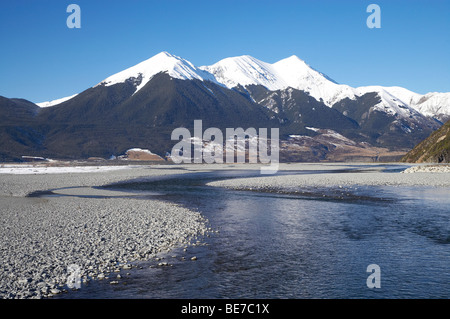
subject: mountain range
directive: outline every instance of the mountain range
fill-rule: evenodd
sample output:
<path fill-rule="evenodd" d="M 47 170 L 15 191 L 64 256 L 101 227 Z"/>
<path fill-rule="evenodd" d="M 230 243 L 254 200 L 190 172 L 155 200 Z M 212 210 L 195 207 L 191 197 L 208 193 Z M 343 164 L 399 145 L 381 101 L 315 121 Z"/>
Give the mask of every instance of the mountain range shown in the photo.
<path fill-rule="evenodd" d="M 163 51 L 147 60 L 108 77 L 96 85 L 69 97 L 35 104 L 23 99 L 0 97 L 0 161 L 21 160 L 22 156 L 38 156 L 63 159 L 80 159 L 124 154 L 130 148 L 148 149 L 163 157 L 177 141 L 170 141 L 173 128 L 184 127 L 192 130 L 195 119 L 202 119 L 204 128 L 215 127 L 224 130 L 228 127 L 279 128 L 282 140 L 281 159 L 296 161 L 314 161 L 330 159 L 331 155 L 350 146 L 373 154 L 406 152 L 428 136 L 450 118 L 450 93 L 430 93 L 421 95 L 400 87 L 369 86 L 356 88 L 337 83 L 326 75 L 312 68 L 295 55 L 272 64 L 264 62 L 247 55 L 224 59 L 212 65 L 198 67 L 184 59 Z"/>

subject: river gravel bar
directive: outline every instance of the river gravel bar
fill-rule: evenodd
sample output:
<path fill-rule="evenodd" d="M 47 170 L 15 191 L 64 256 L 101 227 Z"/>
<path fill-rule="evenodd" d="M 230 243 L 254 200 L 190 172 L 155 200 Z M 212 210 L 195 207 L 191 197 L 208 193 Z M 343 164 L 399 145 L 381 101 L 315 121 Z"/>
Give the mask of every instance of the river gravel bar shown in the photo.
<path fill-rule="evenodd" d="M 189 170 L 171 167 L 122 167 L 115 169 L 86 169 L 82 171 L 54 170 L 48 175 L 48 170 L 31 172 L 24 174 L 22 166 L 17 174 L 8 166 L 8 173 L 0 174 L 0 233 L 2 237 L 0 244 L 0 297 L 4 299 L 46 298 L 67 291 L 77 283 L 68 281 L 72 274 L 68 269 L 74 265 L 77 277 L 83 282 L 100 279 L 107 280 L 109 273 L 131 268 L 134 262 L 153 258 L 162 252 L 166 253 L 176 247 L 185 247 L 210 231 L 207 220 L 197 212 L 169 203 L 156 200 L 145 200 L 129 197 L 112 196 L 112 191 L 104 191 L 93 187 L 132 179 L 157 179 L 176 174 L 186 174 Z M 76 194 L 81 189 L 84 194 L 105 195 L 89 198 L 73 196 L 58 196 L 30 197 L 26 195 L 41 191 L 54 190 L 54 194 L 61 193 Z"/>
<path fill-rule="evenodd" d="M 207 183 L 208 186 L 222 187 L 239 190 L 266 191 L 280 191 L 287 192 L 296 191 L 303 188 L 312 188 L 316 187 L 325 188 L 333 188 L 358 186 L 411 186 L 450 187 L 450 167 L 447 165 L 407 165 L 402 169 L 398 169 L 402 164 L 381 165 L 379 164 L 338 164 L 318 164 L 280 164 L 280 170 L 286 170 L 307 173 L 305 174 L 279 175 L 263 175 L 251 178 L 241 178 L 216 181 Z M 318 175 L 313 172 L 318 170 Z"/>

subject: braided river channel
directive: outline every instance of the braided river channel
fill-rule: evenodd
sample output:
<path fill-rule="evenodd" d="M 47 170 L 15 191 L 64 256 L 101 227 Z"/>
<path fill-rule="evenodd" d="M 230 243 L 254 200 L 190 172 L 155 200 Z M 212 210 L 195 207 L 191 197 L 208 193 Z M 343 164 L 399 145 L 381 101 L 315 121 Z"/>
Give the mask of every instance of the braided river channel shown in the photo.
<path fill-rule="evenodd" d="M 141 199 L 170 201 L 200 212 L 213 230 L 211 234 L 199 237 L 196 245 L 176 248 L 162 256 L 160 260 L 139 261 L 137 267 L 124 272 L 118 284 L 112 285 L 107 281 L 91 281 L 76 291 L 59 295 L 54 298 L 284 298 L 292 299 L 313 298 L 450 298 L 450 195 L 447 188 L 420 187 L 362 186 L 350 190 L 337 187 L 311 188 L 304 192 L 292 193 L 270 191 L 236 190 L 205 185 L 211 181 L 234 178 L 250 178 L 260 176 L 258 171 L 222 170 L 175 175 L 163 180 L 142 182 L 136 181 L 113 185 L 109 189 L 126 189 L 142 194 Z M 283 171 L 277 174 L 320 174 L 326 171 L 303 172 Z M 367 269 L 369 265 L 378 265 L 377 277 L 369 278 L 373 273 Z M 377 281 L 378 287 L 369 287 L 369 282 Z M 393 166 L 392 172 L 402 168 Z"/>

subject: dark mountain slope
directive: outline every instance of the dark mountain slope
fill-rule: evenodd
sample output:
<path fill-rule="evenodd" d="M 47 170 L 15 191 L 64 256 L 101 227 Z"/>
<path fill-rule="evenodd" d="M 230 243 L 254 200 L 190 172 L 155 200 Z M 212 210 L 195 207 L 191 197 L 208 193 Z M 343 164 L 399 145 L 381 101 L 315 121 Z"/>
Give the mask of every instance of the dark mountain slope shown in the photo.
<path fill-rule="evenodd" d="M 422 163 L 426 162 L 431 163 L 450 163 L 450 121 L 447 121 L 444 125 L 415 147 L 404 156 L 401 161 L 405 162 L 416 163 Z"/>
<path fill-rule="evenodd" d="M 21 155 L 32 155 L 41 152 L 43 148 L 44 137 L 40 131 L 36 124 L 36 116 L 41 108 L 31 102 L 23 99 L 11 99 L 0 96 L 0 161 L 21 161 Z"/>
<path fill-rule="evenodd" d="M 87 90 L 76 97 L 57 106 L 42 110 L 38 118 L 46 138 L 46 155 L 56 154 L 60 157 L 71 158 L 98 156 L 105 157 L 121 154 L 128 149 L 134 147 L 145 148 L 162 155 L 169 151 L 177 141 L 171 141 L 171 132 L 178 127 L 187 127 L 194 135 L 193 128 L 194 120 L 203 120 L 203 130 L 209 127 L 218 127 L 225 134 L 225 128 L 247 127 L 279 127 L 278 122 L 270 117 L 272 112 L 264 109 L 249 100 L 238 92 L 224 88 L 211 82 L 203 82 L 198 80 L 186 81 L 172 78 L 164 73 L 159 73 L 135 94 L 132 83 L 123 83 L 110 86 L 98 86 Z"/>
<path fill-rule="evenodd" d="M 368 93 L 353 100 L 348 98 L 342 100 L 331 107 L 357 122 L 359 126 L 358 130 L 344 130 L 342 135 L 360 142 L 364 141 L 376 146 L 381 146 L 399 150 L 402 149 L 410 149 L 420 141 L 430 134 L 431 132 L 439 127 L 439 123 L 418 114 L 413 114 L 407 118 L 400 116 L 397 114 L 392 114 L 378 110 L 373 106 L 377 105 L 380 99 L 377 93 Z"/>
<path fill-rule="evenodd" d="M 18 124 L 29 123 L 34 120 L 34 118 L 40 110 L 39 106 L 38 106 L 31 102 L 23 99 L 7 98 L 0 95 L 0 124 Z"/>
<path fill-rule="evenodd" d="M 276 116 L 283 125 L 281 130 L 286 134 L 316 135 L 313 131 L 305 127 L 320 128 L 326 128 L 341 132 L 345 130 L 353 130 L 358 129 L 358 123 L 340 112 L 327 106 L 322 102 L 312 97 L 306 92 L 291 88 L 284 90 L 270 91 L 261 86 L 248 86 L 244 89 L 240 88 L 242 92 L 246 92 L 259 104 L 269 110 L 275 112 Z"/>

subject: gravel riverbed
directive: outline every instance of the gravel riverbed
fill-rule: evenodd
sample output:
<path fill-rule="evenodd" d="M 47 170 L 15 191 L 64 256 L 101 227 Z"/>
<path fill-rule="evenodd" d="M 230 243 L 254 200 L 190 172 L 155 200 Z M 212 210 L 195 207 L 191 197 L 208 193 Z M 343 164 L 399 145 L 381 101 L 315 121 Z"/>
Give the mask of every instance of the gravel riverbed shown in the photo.
<path fill-rule="evenodd" d="M 133 198 L 137 194 L 99 189 L 94 187 L 128 180 L 143 179 L 159 179 L 176 174 L 224 169 L 259 169 L 260 165 L 212 165 L 163 166 L 127 166 L 111 168 L 99 167 L 67 168 L 55 168 L 3 165 L 0 169 L 0 233 L 2 237 L 0 244 L 0 298 L 47 298 L 67 290 L 68 279 L 72 274 L 68 269 L 75 264 L 82 282 L 102 279 L 114 284 L 118 283 L 117 272 L 125 271 L 141 260 L 148 260 L 177 247 L 187 246 L 212 230 L 208 225 L 208 221 L 199 213 L 171 203 Z M 384 171 L 390 166 L 363 164 L 280 164 L 280 170 L 301 171 L 306 174 L 300 174 L 228 179 L 207 183 L 212 186 L 261 191 L 296 191 L 303 188 L 325 187 L 350 187 L 355 185 L 382 186 L 417 186 L 450 187 L 448 168 L 411 165 L 407 170 L 391 172 Z M 68 196 L 27 197 L 32 193 L 51 189 L 56 194 Z M 186 262 L 196 262 L 189 257 Z M 86 195 L 94 197 L 80 197 L 76 195 Z"/>
<path fill-rule="evenodd" d="M 130 198 L 85 198 L 69 196 L 47 197 L 26 197 L 30 193 L 51 189 L 83 186 L 88 195 L 91 187 L 137 178 L 162 178 L 168 175 L 189 172 L 181 169 L 142 168 L 124 168 L 115 170 L 84 173 L 57 173 L 47 174 L 39 172 L 28 174 L 0 174 L 0 233 L 2 237 L 0 244 L 0 297 L 4 299 L 9 298 L 46 298 L 67 290 L 68 278 L 80 278 L 82 282 L 98 279 L 109 280 L 113 283 L 117 283 L 117 272 L 129 269 L 134 266 L 133 262 L 155 258 L 161 252 L 167 252 L 176 247 L 186 246 L 195 240 L 209 232 L 206 219 L 198 213 L 173 204 L 155 200 L 146 200 Z M 91 188 L 97 195 L 101 195 L 101 190 Z M 111 273 L 115 274 L 112 280 L 108 278 Z M 74 273 L 69 270 L 75 264 Z"/>
<path fill-rule="evenodd" d="M 281 165 L 281 169 L 302 171 L 325 170 L 329 170 L 329 173 L 311 174 L 301 174 L 270 176 L 265 176 L 249 178 L 241 178 L 216 181 L 208 183 L 209 186 L 222 187 L 239 190 L 268 191 L 276 191 L 276 190 L 289 192 L 304 188 L 312 188 L 316 187 L 327 188 L 358 186 L 413 186 L 450 187 L 450 169 L 446 166 L 413 166 L 399 172 L 388 172 L 389 166 L 377 165 L 349 165 L 339 164 L 335 165 L 327 164 L 293 164 L 289 165 Z M 354 172 L 338 172 L 347 169 L 354 169 Z"/>

